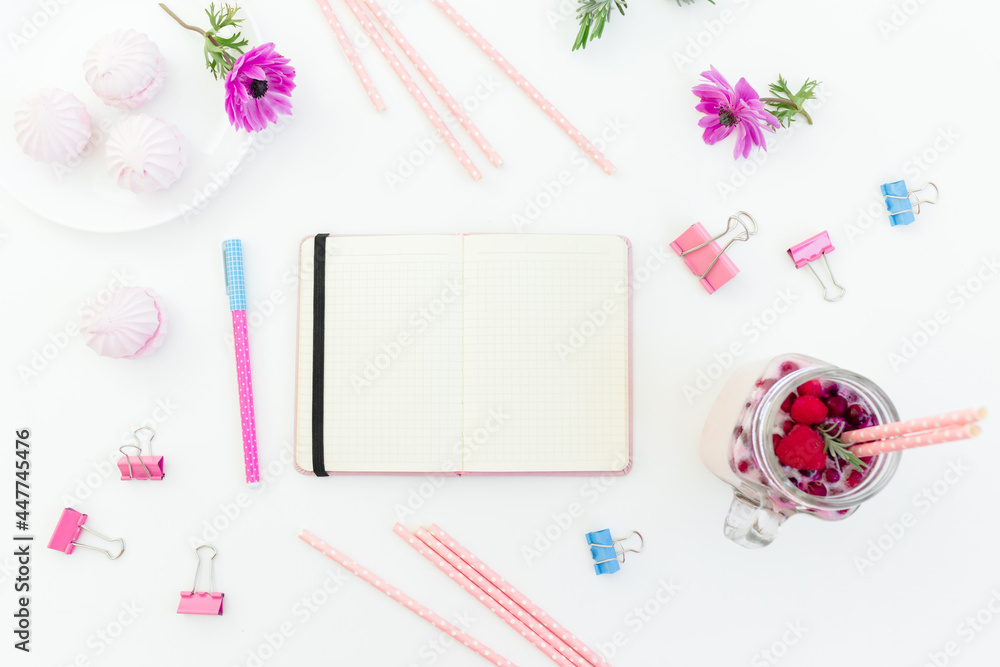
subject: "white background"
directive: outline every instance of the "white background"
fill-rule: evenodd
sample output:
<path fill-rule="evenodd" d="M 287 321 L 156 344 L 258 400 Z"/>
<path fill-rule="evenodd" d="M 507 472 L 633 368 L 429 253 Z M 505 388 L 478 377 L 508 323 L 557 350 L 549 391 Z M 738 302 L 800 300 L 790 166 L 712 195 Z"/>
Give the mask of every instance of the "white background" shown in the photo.
<path fill-rule="evenodd" d="M 336 567 L 295 537 L 307 527 L 448 618 L 467 611 L 473 634 L 521 666 L 551 663 L 400 541 L 390 530 L 401 509 L 432 487 L 426 477 L 301 477 L 285 463 L 292 439 L 296 248 L 306 234 L 515 232 L 513 219 L 566 169 L 572 181 L 522 232 L 623 234 L 631 238 L 638 269 L 696 220 L 715 230 L 737 209 L 751 211 L 760 223 L 760 235 L 730 252 L 742 273 L 715 295 L 707 296 L 678 258 L 638 278 L 634 302 L 635 468 L 610 484 L 568 477 L 447 479 L 404 520 L 409 526 L 438 522 L 595 648 L 621 638 L 612 665 L 760 665 L 791 622 L 807 629 L 794 645 L 776 648 L 787 665 L 923 665 L 953 641 L 955 657 L 937 656 L 938 664 L 993 665 L 1000 650 L 1000 616 L 983 611 L 981 632 L 966 632 L 965 618 L 1000 602 L 993 467 L 1000 464 L 991 422 L 979 440 L 908 453 L 889 489 L 841 524 L 794 517 L 771 547 L 751 553 L 724 540 L 721 529 L 731 492 L 699 463 L 696 442 L 719 382 L 689 403 L 682 391 L 735 341 L 744 345 L 741 361 L 798 350 L 864 374 L 884 386 L 905 418 L 982 404 L 997 408 L 999 280 L 985 262 L 996 261 L 996 87 L 995 3 L 908 2 L 898 30 L 883 35 L 895 4 L 884 1 L 723 0 L 680 7 L 667 0 L 637 3 L 585 52 L 570 53 L 576 24 L 559 18 L 558 2 L 455 2 L 458 9 L 589 137 L 621 126 L 605 152 L 620 169 L 613 177 L 573 162 L 576 148 L 427 1 L 404 0 L 395 21 L 458 97 L 473 96 L 483 76 L 499 83 L 472 114 L 507 162 L 497 171 L 469 146 L 486 177 L 475 184 L 440 146 L 394 191 L 385 179 L 431 130 L 374 48 L 360 50 L 390 109 L 376 115 L 313 2 L 248 2 L 261 29 L 298 68 L 294 120 L 193 218 L 130 234 L 98 235 L 54 226 L 0 193 L 0 289 L 3 295 L 3 484 L 0 535 L 13 535 L 12 466 L 15 429 L 32 431 L 33 654 L 12 651 L 12 547 L 1 548 L 5 664 L 253 664 L 263 645 L 264 664 L 429 665 L 436 631 L 351 577 L 333 595 L 317 594 Z M 794 84 L 810 76 L 824 81 L 825 100 L 815 106 L 815 126 L 778 131 L 767 159 L 747 178 L 735 177 L 731 140 L 711 148 L 702 144 L 691 88 L 711 62 L 734 83 L 742 74 L 761 92 L 780 71 Z M 171 317 L 165 346 L 145 360 L 99 359 L 78 337 L 58 335 L 117 273 L 159 292 Z M 237 400 L 220 242 L 235 235 L 245 239 L 248 293 L 259 324 L 250 331 L 262 461 L 279 472 L 258 492 L 244 486 Z M 92 474 L 139 422 L 161 417 L 155 441 L 170 473 L 162 484 L 126 483 Z M 129 541 L 126 555 L 114 563 L 84 550 L 69 557 L 43 548 L 66 503 L 90 515 L 88 526 Z M 227 594 L 223 618 L 179 616 L 173 612 L 193 573 L 192 542 L 208 536 L 218 549 L 216 587 Z M 878 202 L 881 182 L 938 183 L 942 199 L 908 227 L 891 228 L 883 214 L 858 224 L 859 210 Z M 822 301 L 812 274 L 794 269 L 784 250 L 825 228 L 837 247 L 829 261 L 849 294 L 837 305 Z M 603 528 L 643 531 L 648 548 L 613 576 L 594 576 L 582 534 Z M 17 53 L 1 44 L 5 70 L 64 57 L 42 33 Z M 64 345 L 25 381 L 18 370 L 55 340 Z M 459 646 L 434 659 L 437 665 L 487 664 Z M 35 1 L 4 9 L 4 35 L 38 7 Z M 774 320 L 769 309 L 781 291 L 792 294 L 793 306 Z M 116 624 L 124 602 L 142 610 L 121 634 Z M 524 553 L 546 531 L 558 537 L 529 562 Z M 555 520 L 575 503 L 584 510 L 564 531 Z M 945 320 L 932 337 L 917 335 L 938 310 Z M 901 363 L 890 358 L 915 337 L 920 349 Z M 706 45 L 686 64 L 674 58 L 699 39 Z M 914 521 L 897 539 L 888 530 L 909 512 Z M 670 581 L 680 589 L 666 605 L 654 601 Z M 208 76 L 204 71 L 169 71 L 176 81 Z M 339 0 L 333 6 L 352 33 L 356 24 Z M 954 485 L 942 481 L 953 464 L 966 469 Z M 325 603 L 305 615 L 301 601 L 315 595 Z M 958 287 L 980 288 L 971 301 L 958 296 Z M 916 499 L 937 482 L 935 503 Z M 66 61 L 67 76 L 78 76 L 78 60 Z M 180 182 L 195 197 L 203 184 Z M 150 2 L 149 22 L 163 20 Z"/>

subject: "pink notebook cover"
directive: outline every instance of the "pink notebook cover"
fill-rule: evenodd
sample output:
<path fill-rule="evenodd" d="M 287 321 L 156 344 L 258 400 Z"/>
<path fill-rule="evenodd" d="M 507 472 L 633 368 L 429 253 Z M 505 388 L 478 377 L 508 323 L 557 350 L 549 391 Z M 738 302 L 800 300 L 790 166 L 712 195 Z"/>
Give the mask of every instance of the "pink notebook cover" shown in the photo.
<path fill-rule="evenodd" d="M 633 361 L 633 262 L 631 241 L 623 235 L 616 235 L 625 243 L 627 258 L 626 262 L 628 342 L 628 359 L 627 363 L 628 383 L 628 454 L 626 463 L 622 469 L 599 471 L 594 470 L 580 471 L 529 471 L 523 472 L 457 471 L 453 472 L 439 471 L 357 471 L 325 470 L 325 475 L 373 475 L 462 477 L 463 476 L 584 476 L 625 475 L 632 469 L 633 463 Z M 309 476 L 317 476 L 317 472 L 301 467 L 293 450 L 294 468 L 301 474 Z M 299 303 L 301 303 L 303 285 L 301 261 L 300 264 L 300 277 L 298 289 Z M 295 414 L 297 419 L 302 398 L 296 389 Z M 318 235 L 304 237 L 299 246 L 314 242 Z M 302 336 L 296 335 L 296 358 L 298 359 Z M 297 364 L 296 388 L 299 387 L 301 370 Z M 375 235 L 337 235 L 342 237 Z M 298 433 L 293 447 L 297 449 Z M 467 232 L 457 236 L 469 236 Z M 299 318 L 299 326 L 301 334 L 301 318 Z"/>

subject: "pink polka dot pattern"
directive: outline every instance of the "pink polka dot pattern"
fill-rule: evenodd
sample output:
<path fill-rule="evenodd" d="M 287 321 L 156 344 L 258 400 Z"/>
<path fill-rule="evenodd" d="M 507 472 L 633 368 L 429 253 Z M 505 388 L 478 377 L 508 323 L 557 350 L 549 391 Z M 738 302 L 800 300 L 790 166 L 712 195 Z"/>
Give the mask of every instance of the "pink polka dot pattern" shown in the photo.
<path fill-rule="evenodd" d="M 840 437 L 844 443 L 859 443 L 894 437 L 929 430 L 975 423 L 987 416 L 987 411 L 984 407 L 950 412 L 933 416 L 886 424 L 846 432 Z"/>
<path fill-rule="evenodd" d="M 468 135 L 472 138 L 494 166 L 498 167 L 503 164 L 503 160 L 470 119 L 463 108 L 428 67 L 426 63 L 410 44 L 388 15 L 374 0 L 365 0 L 366 6 L 430 85 L 438 96 L 449 108 Z"/>
<path fill-rule="evenodd" d="M 464 590 L 471 594 L 491 611 L 511 626 L 547 656 L 562 667 L 591 667 L 591 663 L 578 654 L 509 598 L 424 529 L 418 529 L 415 536 L 400 524 L 395 524 L 394 531 L 414 549 L 446 574 Z"/>
<path fill-rule="evenodd" d="M 319 5 L 352 67 L 365 89 L 377 111 L 383 111 L 386 107 L 383 100 L 375 87 L 361 61 L 350 42 L 341 24 L 326 0 L 316 0 Z"/>
<path fill-rule="evenodd" d="M 444 0 L 431 0 L 431 2 L 449 18 L 526 94 L 572 139 L 576 142 L 583 152 L 602 168 L 608 174 L 615 173 L 616 167 L 578 130 L 516 70 L 510 62 L 505 60 L 480 34 Z"/>
<path fill-rule="evenodd" d="M 408 91 L 435 128 L 440 134 L 442 138 L 473 180 L 478 180 L 482 178 L 482 174 L 466 153 L 438 113 L 430 103 L 413 79 L 406 71 L 399 59 L 379 33 L 375 25 L 369 18 L 356 0 L 344 0 L 354 15 L 380 52 L 389 63 Z"/>
<path fill-rule="evenodd" d="M 578 639 L 557 623 L 535 604 L 482 562 L 435 524 L 429 529 L 429 533 L 449 549 L 472 569 L 514 602 L 519 607 L 548 629 L 585 659 L 591 665 L 598 666 L 607 665 L 607 661 L 599 654 L 591 650 Z"/>
<path fill-rule="evenodd" d="M 859 457 L 867 457 L 892 452 L 966 439 L 978 436 L 982 430 L 975 423 L 960 427 L 946 427 L 904 436 L 869 442 L 851 447 L 850 452 Z"/>
<path fill-rule="evenodd" d="M 251 374 L 249 356 L 249 349 L 246 310 L 233 310 L 232 318 L 235 346 L 238 385 L 240 402 L 241 423 L 243 438 L 246 479 L 247 483 L 256 483 L 260 480 Z"/>
<path fill-rule="evenodd" d="M 446 633 L 498 667 L 516 667 L 512 663 L 476 640 L 388 583 L 307 531 L 302 531 L 299 537 L 305 542 L 409 610 Z"/>

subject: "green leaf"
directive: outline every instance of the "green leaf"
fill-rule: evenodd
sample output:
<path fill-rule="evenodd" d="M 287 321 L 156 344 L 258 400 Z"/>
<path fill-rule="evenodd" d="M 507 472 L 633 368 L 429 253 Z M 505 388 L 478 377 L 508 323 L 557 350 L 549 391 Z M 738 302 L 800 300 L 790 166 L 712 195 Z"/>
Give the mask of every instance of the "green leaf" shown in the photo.
<path fill-rule="evenodd" d="M 834 431 L 820 427 L 817 429 L 823 437 L 826 454 L 839 463 L 842 461 L 860 470 L 867 468 L 867 464 L 865 463 L 850 450 L 850 446 L 843 442 L 839 439 L 843 431 L 843 424 L 840 424 L 838 428 Z"/>
<path fill-rule="evenodd" d="M 585 48 L 588 42 L 601 38 L 605 27 L 609 22 L 615 8 L 624 17 L 627 6 L 627 0 L 580 0 L 577 16 L 580 23 L 580 27 L 572 50 L 576 51 L 581 48 Z M 683 0 L 684 4 L 691 4 L 697 0 Z M 677 0 L 677 5 L 681 5 L 682 0 Z M 715 4 L 714 0 L 708 0 L 711 4 Z"/>
<path fill-rule="evenodd" d="M 785 79 L 779 74 L 777 82 L 769 85 L 769 91 L 775 97 L 763 99 L 769 108 L 768 110 L 778 119 L 782 126 L 787 127 L 801 114 L 809 125 L 813 121 L 804 107 L 805 100 L 815 99 L 815 90 L 821 82 L 807 79 L 797 92 L 793 93 Z"/>

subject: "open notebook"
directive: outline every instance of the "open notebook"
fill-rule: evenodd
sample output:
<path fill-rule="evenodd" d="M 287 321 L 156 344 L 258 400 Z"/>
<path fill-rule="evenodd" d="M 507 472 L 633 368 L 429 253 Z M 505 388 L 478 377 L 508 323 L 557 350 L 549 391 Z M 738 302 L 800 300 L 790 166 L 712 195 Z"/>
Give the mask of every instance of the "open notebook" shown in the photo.
<path fill-rule="evenodd" d="M 480 474 L 626 473 L 631 464 L 631 249 L 627 238 L 609 235 L 517 235 L 319 236 L 306 238 L 301 245 L 295 461 L 300 472 L 321 475 L 337 472 Z"/>

